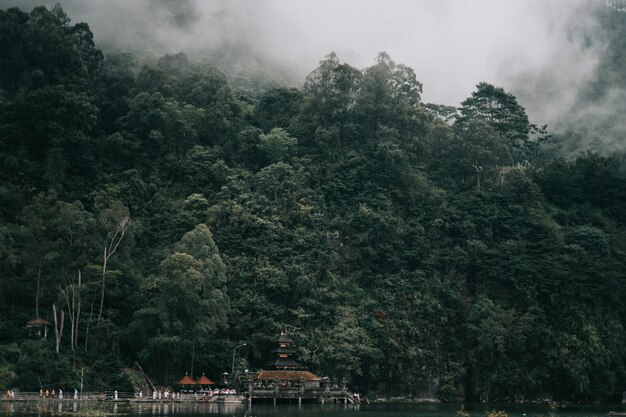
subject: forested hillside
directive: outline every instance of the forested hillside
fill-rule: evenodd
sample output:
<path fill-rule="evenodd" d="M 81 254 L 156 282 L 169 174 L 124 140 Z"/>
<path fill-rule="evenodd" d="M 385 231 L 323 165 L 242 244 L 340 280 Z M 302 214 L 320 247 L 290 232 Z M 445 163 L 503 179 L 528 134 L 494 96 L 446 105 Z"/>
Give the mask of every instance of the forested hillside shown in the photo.
<path fill-rule="evenodd" d="M 353 68 L 331 53 L 311 72 L 302 88 L 256 88 L 233 81 L 215 65 L 176 54 L 153 59 L 97 49 L 87 23 L 73 24 L 60 7 L 40 8 L 0 10 L 0 384 L 33 391 L 41 385 L 74 389 L 84 369 L 85 390 L 130 389 L 124 369 L 139 363 L 155 383 L 170 384 L 186 372 L 219 380 L 222 372 L 230 372 L 233 347 L 247 341 L 237 352 L 239 369 L 260 369 L 272 339 L 284 328 L 298 345 L 297 359 L 319 375 L 346 379 L 355 390 L 373 395 L 431 395 L 448 400 L 501 400 L 550 398 L 573 401 L 616 401 L 626 389 L 626 179 L 623 154 L 604 156 L 590 152 L 569 160 L 555 155 L 549 128 L 534 125 L 514 96 L 484 81 L 457 109 L 421 102 L 422 86 L 413 70 L 382 52 L 371 67 Z M 46 340 L 35 336 L 26 323 L 38 316 L 51 322 Z M 610 59 L 623 62 L 626 51 L 616 43 Z M 623 45 L 625 25 L 612 27 Z M 572 130 L 577 144 L 589 131 Z M 624 80 L 624 69 L 603 80 Z"/>

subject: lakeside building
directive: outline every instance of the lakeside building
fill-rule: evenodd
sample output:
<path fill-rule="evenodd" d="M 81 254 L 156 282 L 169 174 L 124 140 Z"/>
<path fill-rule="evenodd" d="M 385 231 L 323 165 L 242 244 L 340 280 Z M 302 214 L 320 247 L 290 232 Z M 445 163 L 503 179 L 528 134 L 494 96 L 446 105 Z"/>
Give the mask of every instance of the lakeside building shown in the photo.
<path fill-rule="evenodd" d="M 199 387 L 200 391 L 207 391 L 211 389 L 211 385 L 215 385 L 215 382 L 210 379 L 206 377 L 204 373 L 202 373 L 202 374 L 198 379 L 196 382 L 197 386 Z"/>
<path fill-rule="evenodd" d="M 328 378 L 321 378 L 307 370 L 291 356 L 296 352 L 292 347 L 293 341 L 283 331 L 275 341 L 277 347 L 269 351 L 269 359 L 265 364 L 263 370 L 247 377 L 248 386 L 246 395 L 249 403 L 256 402 L 290 402 L 296 402 L 300 404 L 307 402 L 325 403 L 329 402 L 342 403 L 355 403 L 355 396 L 347 391 L 344 383 L 339 387 L 332 387 Z"/>
<path fill-rule="evenodd" d="M 186 373 L 185 376 L 175 383 L 174 385 L 177 386 L 180 392 L 193 392 L 195 391 L 197 382 L 191 377 Z"/>
<path fill-rule="evenodd" d="M 215 383 L 203 374 L 196 380 L 195 380 L 187 374 L 173 385 L 177 387 L 179 392 L 188 393 L 202 392 L 206 392 L 211 389 L 211 385 L 215 385 Z"/>

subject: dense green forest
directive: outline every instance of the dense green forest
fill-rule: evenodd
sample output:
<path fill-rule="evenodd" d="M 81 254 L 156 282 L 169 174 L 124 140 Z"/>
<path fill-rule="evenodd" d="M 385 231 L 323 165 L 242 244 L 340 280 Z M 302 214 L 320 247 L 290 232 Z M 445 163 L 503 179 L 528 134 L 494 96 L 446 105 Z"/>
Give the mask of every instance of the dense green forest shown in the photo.
<path fill-rule="evenodd" d="M 73 24 L 60 7 L 28 11 L 0 9 L 0 386 L 36 391 L 41 385 L 74 389 L 84 371 L 85 390 L 130 389 L 127 369 L 138 363 L 157 384 L 170 384 L 186 372 L 219 380 L 221 372 L 230 371 L 233 348 L 239 344 L 237 369 L 260 369 L 271 341 L 284 328 L 297 344 L 297 360 L 319 375 L 347 379 L 353 389 L 373 395 L 434 396 L 445 400 L 494 401 L 546 398 L 571 401 L 617 401 L 626 389 L 626 183 L 624 155 L 579 151 L 576 158 L 560 156 L 589 135 L 602 135 L 602 125 L 551 136 L 549 127 L 533 125 L 514 95 L 484 81 L 456 108 L 422 102 L 422 87 L 413 70 L 382 52 L 373 65 L 362 70 L 343 63 L 332 52 L 310 73 L 301 89 L 274 85 L 268 80 L 238 80 L 219 70 L 219 63 L 196 61 L 180 53 L 153 58 L 97 49 L 87 23 Z M 602 11 L 613 40 L 602 68 L 604 80 L 589 87 L 590 101 L 625 79 L 626 13 Z M 38 316 L 51 322 L 47 338 L 38 337 L 26 323 Z"/>

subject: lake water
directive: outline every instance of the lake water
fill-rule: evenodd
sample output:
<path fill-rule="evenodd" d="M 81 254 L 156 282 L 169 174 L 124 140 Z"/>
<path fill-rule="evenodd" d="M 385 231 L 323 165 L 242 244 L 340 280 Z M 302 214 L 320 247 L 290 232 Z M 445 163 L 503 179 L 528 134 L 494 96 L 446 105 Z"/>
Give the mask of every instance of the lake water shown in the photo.
<path fill-rule="evenodd" d="M 147 417 L 165 416 L 170 417 L 188 417 L 202 415 L 210 416 L 263 417 L 398 417 L 457 417 L 456 412 L 461 407 L 457 404 L 384 404 L 360 405 L 279 405 L 215 404 L 143 404 L 79 403 L 68 401 L 44 401 L 42 402 L 4 402 L 0 404 L 0 416 L 27 417 L 65 416 L 108 417 L 142 416 Z M 520 405 L 516 404 L 492 405 L 477 404 L 464 407 L 472 417 L 486 417 L 488 410 L 505 410 L 509 417 L 551 417 L 549 406 L 545 404 Z M 554 417 L 605 417 L 611 411 L 626 411 L 626 407 L 618 405 L 614 406 L 586 406 L 570 405 L 554 414 Z"/>

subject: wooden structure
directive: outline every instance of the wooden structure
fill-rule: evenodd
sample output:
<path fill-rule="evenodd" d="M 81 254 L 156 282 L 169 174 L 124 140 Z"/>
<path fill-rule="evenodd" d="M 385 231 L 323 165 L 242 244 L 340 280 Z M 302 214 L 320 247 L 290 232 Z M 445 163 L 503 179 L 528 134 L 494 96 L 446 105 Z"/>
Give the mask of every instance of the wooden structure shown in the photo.
<path fill-rule="evenodd" d="M 26 326 L 28 328 L 31 335 L 36 337 L 47 338 L 48 331 L 48 327 L 52 324 L 43 318 L 37 317 L 37 318 L 27 321 Z"/>
<path fill-rule="evenodd" d="M 178 389 L 182 392 L 194 392 L 196 388 L 197 382 L 187 374 L 184 374 L 186 375 L 174 384 L 178 386 Z"/>
<path fill-rule="evenodd" d="M 276 342 L 278 347 L 269 351 L 270 359 L 264 364 L 264 369 L 287 370 L 302 368 L 300 364 L 290 357 L 296 351 L 290 345 L 294 342 L 283 331 L 275 342 Z"/>
<path fill-rule="evenodd" d="M 305 369 L 291 357 L 296 352 L 291 346 L 293 342 L 283 331 L 280 335 L 276 340 L 277 347 L 269 351 L 270 358 L 265 364 L 264 369 L 255 374 L 247 375 L 247 398 L 249 403 L 258 402 L 292 402 L 300 404 L 304 401 L 322 403 L 330 402 L 355 403 L 355 397 L 346 390 L 345 383 L 340 387 L 332 387 L 327 378 L 320 378 L 313 373 Z"/>
<path fill-rule="evenodd" d="M 174 384 L 178 387 L 180 392 L 187 393 L 202 392 L 206 392 L 211 389 L 210 385 L 215 385 L 215 383 L 207 377 L 206 377 L 204 373 L 196 380 L 195 380 L 187 374 L 182 378 Z"/>
<path fill-rule="evenodd" d="M 209 390 L 211 385 L 215 385 L 215 382 L 214 382 L 207 377 L 206 377 L 204 373 L 200 376 L 196 382 L 197 385 L 200 391 L 207 391 Z"/>

